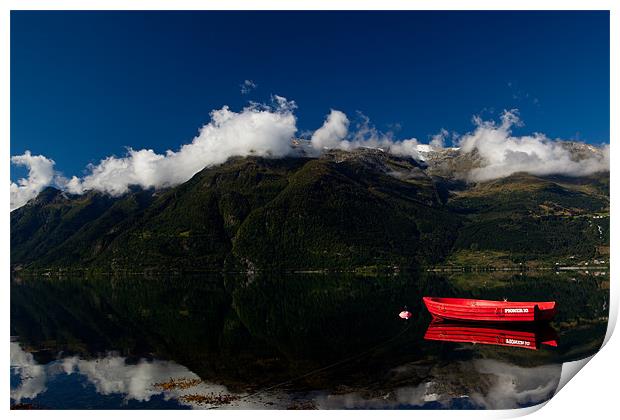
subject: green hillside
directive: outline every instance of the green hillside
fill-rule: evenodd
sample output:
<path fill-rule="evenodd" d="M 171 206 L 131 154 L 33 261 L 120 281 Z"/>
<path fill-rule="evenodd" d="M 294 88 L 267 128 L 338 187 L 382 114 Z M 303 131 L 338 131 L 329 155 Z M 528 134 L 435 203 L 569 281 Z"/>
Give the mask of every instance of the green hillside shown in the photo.
<path fill-rule="evenodd" d="M 481 184 L 466 184 L 460 181 L 428 176 L 424 167 L 411 159 L 399 158 L 374 149 L 351 152 L 331 152 L 319 158 L 266 159 L 253 157 L 233 159 L 222 165 L 204 169 L 184 184 L 165 190 L 133 190 L 117 198 L 93 191 L 80 196 L 66 194 L 52 188 L 45 189 L 38 198 L 11 213 L 11 262 L 14 269 L 37 269 L 80 268 L 101 270 L 156 271 L 178 270 L 333 269 L 353 270 L 441 264 L 465 253 L 503 255 L 514 261 L 567 257 L 592 258 L 609 243 L 609 173 L 583 178 L 543 177 L 521 174 Z"/>
<path fill-rule="evenodd" d="M 454 244 L 454 250 L 487 251 L 502 251 L 512 256 L 513 261 L 521 261 L 572 256 L 576 258 L 587 259 L 597 256 L 597 246 L 609 244 L 609 197 L 600 186 L 608 174 L 587 178 L 542 178 L 526 174 L 517 174 L 509 177 L 476 185 L 455 195 L 447 205 L 456 213 L 461 214 L 467 219 Z M 593 218 L 601 215 L 607 216 L 602 218 Z"/>

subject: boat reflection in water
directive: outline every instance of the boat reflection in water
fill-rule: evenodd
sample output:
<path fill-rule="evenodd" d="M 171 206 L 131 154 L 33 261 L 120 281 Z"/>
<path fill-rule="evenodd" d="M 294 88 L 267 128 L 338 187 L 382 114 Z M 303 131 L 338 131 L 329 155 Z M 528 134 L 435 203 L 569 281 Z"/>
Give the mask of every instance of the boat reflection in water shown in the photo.
<path fill-rule="evenodd" d="M 425 340 L 457 342 L 525 348 L 534 350 L 538 350 L 541 345 L 557 347 L 558 343 L 558 337 L 556 331 L 548 324 L 504 325 L 494 324 L 480 324 L 449 322 L 440 321 L 435 319 L 429 325 L 424 337 Z"/>

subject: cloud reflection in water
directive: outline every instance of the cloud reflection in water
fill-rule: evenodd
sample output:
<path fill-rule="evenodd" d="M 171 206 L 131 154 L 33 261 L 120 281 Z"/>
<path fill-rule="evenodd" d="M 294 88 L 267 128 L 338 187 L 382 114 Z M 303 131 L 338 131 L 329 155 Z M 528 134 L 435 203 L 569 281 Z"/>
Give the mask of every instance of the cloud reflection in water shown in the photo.
<path fill-rule="evenodd" d="M 442 366 L 432 366 L 420 384 L 412 386 L 400 386 L 372 391 L 354 391 L 346 393 L 335 393 L 330 390 L 307 393 L 286 394 L 277 390 L 249 397 L 245 394 L 233 394 L 224 386 L 203 381 L 184 389 L 177 388 L 163 389 L 155 385 L 175 379 L 201 380 L 197 375 L 185 367 L 171 361 L 141 359 L 135 363 L 129 363 L 127 358 L 111 354 L 101 358 L 86 360 L 76 356 L 61 358 L 45 365 L 38 364 L 32 354 L 27 352 L 16 342 L 11 342 L 11 372 L 18 380 L 11 388 L 11 399 L 16 402 L 31 401 L 46 392 L 49 382 L 58 375 L 76 376 L 92 385 L 99 395 L 121 395 L 124 401 L 148 402 L 155 396 L 160 396 L 166 401 L 174 401 L 180 405 L 195 408 L 209 408 L 215 405 L 202 404 L 184 399 L 187 395 L 233 395 L 237 400 L 218 407 L 231 409 L 248 408 L 286 408 L 295 402 L 312 400 L 313 406 L 323 409 L 362 408 L 377 408 L 382 409 L 424 407 L 431 403 L 436 407 L 451 408 L 455 401 L 466 399 L 471 406 L 490 409 L 505 409 L 531 405 L 545 401 L 552 396 L 558 385 L 561 373 L 561 364 L 552 364 L 535 367 L 522 367 L 495 360 L 485 359 L 455 362 Z M 393 369 L 394 378 L 404 378 L 417 367 L 413 364 Z"/>

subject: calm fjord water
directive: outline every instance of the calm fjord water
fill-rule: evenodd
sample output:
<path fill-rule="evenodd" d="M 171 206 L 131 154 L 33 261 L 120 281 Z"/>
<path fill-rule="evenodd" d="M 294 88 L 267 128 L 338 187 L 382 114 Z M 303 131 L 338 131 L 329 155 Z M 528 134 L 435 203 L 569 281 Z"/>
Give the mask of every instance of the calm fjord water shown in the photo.
<path fill-rule="evenodd" d="M 606 331 L 610 282 L 607 273 L 529 273 L 461 273 L 453 275 L 414 273 L 386 276 L 362 276 L 327 274 L 255 275 L 197 275 L 181 277 L 13 278 L 11 285 L 11 402 L 14 407 L 57 408 L 214 408 L 223 409 L 246 408 L 511 408 L 529 406 L 549 399 L 557 388 L 563 363 L 584 358 L 598 351 Z M 517 300 L 557 300 L 559 313 L 549 327 L 557 337 L 557 347 L 546 344 L 538 329 L 525 328 L 536 343 L 533 349 L 475 343 L 424 340 L 431 319 L 420 299 L 425 295 Z M 414 314 L 411 320 L 399 319 L 398 314 L 405 305 Z"/>

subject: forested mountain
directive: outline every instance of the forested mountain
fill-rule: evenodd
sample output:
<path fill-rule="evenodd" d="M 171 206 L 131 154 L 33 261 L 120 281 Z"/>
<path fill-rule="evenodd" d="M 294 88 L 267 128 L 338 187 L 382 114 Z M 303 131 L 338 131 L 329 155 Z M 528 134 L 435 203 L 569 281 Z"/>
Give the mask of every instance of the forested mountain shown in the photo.
<path fill-rule="evenodd" d="M 474 261 L 488 255 L 496 255 L 514 262 L 558 258 L 592 258 L 604 254 L 609 242 L 609 172 L 585 177 L 537 176 L 521 173 L 486 182 L 474 183 L 446 176 L 432 160 L 427 162 L 395 156 L 378 149 L 359 149 L 351 152 L 331 151 L 320 156 L 273 159 L 253 157 L 232 159 L 222 165 L 206 168 L 184 184 L 164 190 L 135 189 L 117 198 L 94 191 L 81 195 L 72 195 L 50 187 L 41 192 L 37 198 L 11 213 L 11 261 L 13 269 L 85 268 L 103 270 L 151 270 L 358 269 L 366 267 L 400 267 Z"/>

